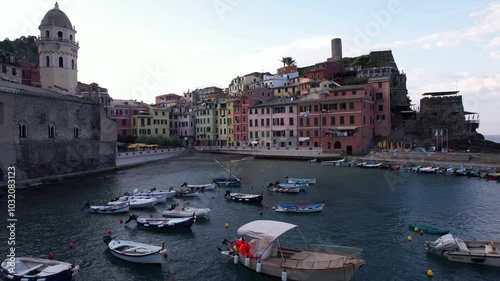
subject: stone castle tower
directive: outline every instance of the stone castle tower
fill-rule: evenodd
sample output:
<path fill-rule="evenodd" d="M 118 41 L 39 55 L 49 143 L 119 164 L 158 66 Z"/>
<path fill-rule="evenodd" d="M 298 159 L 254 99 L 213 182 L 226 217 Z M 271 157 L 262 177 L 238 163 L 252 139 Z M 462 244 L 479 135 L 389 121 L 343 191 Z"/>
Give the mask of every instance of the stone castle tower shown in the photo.
<path fill-rule="evenodd" d="M 42 20 L 39 28 L 40 32 L 40 36 L 37 42 L 39 59 L 41 87 L 49 89 L 64 94 L 75 94 L 78 82 L 77 75 L 78 42 L 75 41 L 76 30 L 75 30 L 66 14 L 60 10 L 57 1 L 54 8 L 48 11 Z"/>

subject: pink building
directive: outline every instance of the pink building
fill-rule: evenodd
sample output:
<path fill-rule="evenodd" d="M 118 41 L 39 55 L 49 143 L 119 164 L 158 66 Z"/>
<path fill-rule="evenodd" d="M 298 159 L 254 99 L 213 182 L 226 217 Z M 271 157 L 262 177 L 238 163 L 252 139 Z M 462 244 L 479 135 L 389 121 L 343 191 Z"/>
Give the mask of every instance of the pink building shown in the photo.
<path fill-rule="evenodd" d="M 253 105 L 249 107 L 248 123 L 250 144 L 254 146 L 277 147 L 296 147 L 297 135 L 297 129 L 296 125 L 297 117 L 297 101 L 292 98 L 277 98 L 269 101 Z"/>
<path fill-rule="evenodd" d="M 298 101 L 298 148 L 315 147 L 321 147 L 324 152 L 331 152 L 344 153 L 348 155 L 357 154 L 365 154 L 368 150 L 376 136 L 386 137 L 391 133 L 389 89 L 389 82 L 388 78 L 372 80 L 363 85 L 351 85 L 333 89 L 326 93 L 312 94 Z"/>
<path fill-rule="evenodd" d="M 108 116 L 109 118 L 114 120 L 117 124 L 117 135 L 122 136 L 133 135 L 131 129 L 131 117 L 134 115 L 145 114 L 149 114 L 149 109 L 147 105 L 143 103 L 132 100 L 116 100 L 112 100 L 113 108 Z"/>
<path fill-rule="evenodd" d="M 248 145 L 249 141 L 249 128 L 248 115 L 250 106 L 269 100 L 273 98 L 273 93 L 272 89 L 264 87 L 247 90 L 239 100 L 234 102 L 233 127 L 234 139 L 236 146 L 244 145 Z"/>

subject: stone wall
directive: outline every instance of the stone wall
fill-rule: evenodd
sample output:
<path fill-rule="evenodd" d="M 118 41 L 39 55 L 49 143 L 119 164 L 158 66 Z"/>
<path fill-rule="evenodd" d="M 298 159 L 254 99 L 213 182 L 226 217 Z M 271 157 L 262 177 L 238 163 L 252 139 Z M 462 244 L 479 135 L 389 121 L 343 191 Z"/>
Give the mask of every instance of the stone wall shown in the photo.
<path fill-rule="evenodd" d="M 464 135 L 466 131 L 464 111 L 461 96 L 453 96 L 451 97 L 441 97 L 423 98 L 420 102 L 420 112 L 419 112 L 422 131 L 422 136 L 429 137 L 433 137 L 435 133 L 436 129 L 448 129 L 449 138 L 460 137 Z"/>

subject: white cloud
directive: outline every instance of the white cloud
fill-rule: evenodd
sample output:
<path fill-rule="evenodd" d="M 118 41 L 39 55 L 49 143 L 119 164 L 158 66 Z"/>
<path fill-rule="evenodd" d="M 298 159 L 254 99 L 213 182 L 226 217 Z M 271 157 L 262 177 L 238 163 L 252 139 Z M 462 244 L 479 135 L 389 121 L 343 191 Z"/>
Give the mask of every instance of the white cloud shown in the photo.
<path fill-rule="evenodd" d="M 444 41 L 440 41 L 436 42 L 436 47 L 441 48 L 455 48 L 460 46 L 460 41 L 458 40 L 449 41 L 443 40 Z"/>
<path fill-rule="evenodd" d="M 491 40 L 490 41 L 487 45 L 488 48 L 500 48 L 500 37 L 496 37 Z"/>

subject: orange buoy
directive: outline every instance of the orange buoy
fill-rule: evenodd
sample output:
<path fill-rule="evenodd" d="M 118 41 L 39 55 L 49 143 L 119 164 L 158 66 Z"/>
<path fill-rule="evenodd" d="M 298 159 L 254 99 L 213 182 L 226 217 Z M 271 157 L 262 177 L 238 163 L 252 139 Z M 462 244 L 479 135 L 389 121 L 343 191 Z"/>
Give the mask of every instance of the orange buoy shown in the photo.
<path fill-rule="evenodd" d="M 54 256 L 53 252 L 49 252 L 48 257 L 48 259 L 53 259 L 54 257 Z"/>
<path fill-rule="evenodd" d="M 122 218 L 120 218 L 120 224 L 124 224 L 122 223 L 124 222 Z"/>
<path fill-rule="evenodd" d="M 419 233 L 421 234 L 419 235 L 424 235 L 424 231 L 422 230 L 421 229 Z"/>
<path fill-rule="evenodd" d="M 113 230 L 109 229 L 105 232 L 109 235 L 113 234 L 112 233 L 112 231 Z"/>
<path fill-rule="evenodd" d="M 163 254 L 163 257 L 166 258 L 168 257 L 168 253 L 166 250 Z"/>
<path fill-rule="evenodd" d="M 73 249 L 75 245 L 74 244 L 73 242 L 69 242 L 69 246 L 68 244 L 69 248 L 69 249 Z"/>

